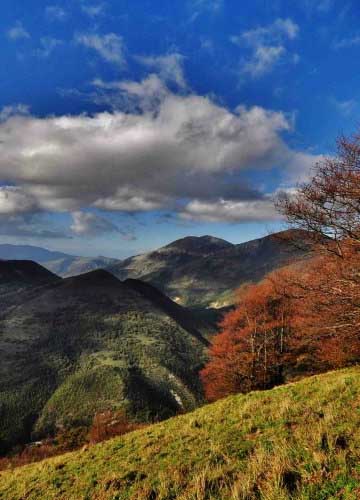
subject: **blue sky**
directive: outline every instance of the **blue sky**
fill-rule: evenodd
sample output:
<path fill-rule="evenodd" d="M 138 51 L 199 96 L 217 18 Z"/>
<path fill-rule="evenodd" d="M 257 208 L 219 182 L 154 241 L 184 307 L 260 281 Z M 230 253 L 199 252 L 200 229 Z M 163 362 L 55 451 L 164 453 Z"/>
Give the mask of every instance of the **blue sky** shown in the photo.
<path fill-rule="evenodd" d="M 355 132 L 359 124 L 360 98 L 360 5 L 354 0 L 275 0 L 271 2 L 227 0 L 119 1 L 104 0 L 30 1 L 3 0 L 0 27 L 2 70 L 0 101 L 0 241 L 35 244 L 79 254 L 123 257 L 151 249 L 186 235 L 210 234 L 238 242 L 264 235 L 282 225 L 271 203 L 278 190 L 290 190 L 309 175 L 311 165 L 332 151 L 338 134 Z"/>

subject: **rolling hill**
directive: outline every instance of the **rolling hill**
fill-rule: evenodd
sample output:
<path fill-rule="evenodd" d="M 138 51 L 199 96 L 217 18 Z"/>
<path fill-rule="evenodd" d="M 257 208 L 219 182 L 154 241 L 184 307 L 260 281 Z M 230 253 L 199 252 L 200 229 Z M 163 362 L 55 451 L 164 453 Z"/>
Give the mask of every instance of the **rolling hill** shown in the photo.
<path fill-rule="evenodd" d="M 19 277 L 24 278 L 26 287 L 18 293 L 7 293 L 7 306 L 1 310 L 0 327 L 0 451 L 5 451 L 17 442 L 28 441 L 32 435 L 40 436 L 55 432 L 57 428 L 88 424 L 97 411 L 124 408 L 132 418 L 142 421 L 157 420 L 197 406 L 202 399 L 202 393 L 197 374 L 203 363 L 208 342 L 204 336 L 208 325 L 149 285 L 130 280 L 123 283 L 106 271 L 100 270 L 62 280 L 35 263 L 19 261 L 3 262 L 0 265 L 2 287 L 12 289 L 19 286 Z M 33 278 L 29 285 L 29 273 Z"/>
<path fill-rule="evenodd" d="M 219 308 L 233 303 L 233 293 L 242 283 L 259 281 L 269 272 L 295 259 L 303 259 L 310 251 L 303 232 L 297 231 L 286 231 L 244 243 L 235 245 L 220 239 L 209 236 L 197 237 L 188 237 L 174 242 L 153 252 L 129 258 L 108 268 L 108 270 L 121 279 L 136 278 L 150 283 L 164 291 L 164 293 L 180 304 L 191 306 Z M 293 241 L 297 241 L 302 245 L 294 246 Z"/>
<path fill-rule="evenodd" d="M 0 473 L 0 499 L 5 500 L 36 500 L 43 498 L 49 500 L 111 499 L 144 500 L 195 499 L 220 500 L 358 500 L 360 493 L 359 463 L 360 459 L 360 367 L 354 367 L 317 376 L 271 390 L 229 397 L 195 411 L 97 445 L 35 464 Z"/>

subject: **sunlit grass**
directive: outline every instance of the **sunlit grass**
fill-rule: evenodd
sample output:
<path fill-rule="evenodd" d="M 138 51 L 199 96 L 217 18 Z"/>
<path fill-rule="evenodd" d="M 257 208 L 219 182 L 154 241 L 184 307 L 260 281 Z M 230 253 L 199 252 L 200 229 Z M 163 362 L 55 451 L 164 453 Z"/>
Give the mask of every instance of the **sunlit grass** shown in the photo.
<path fill-rule="evenodd" d="M 342 499 L 353 500 L 360 498 L 360 368 L 353 368 L 314 377 L 268 391 L 230 397 L 193 412 L 80 451 L 0 474 L 0 500 L 37 499 L 78 500 L 82 499 L 113 500 L 133 499 L 228 500 L 283 500 L 287 499 L 308 500 Z"/>

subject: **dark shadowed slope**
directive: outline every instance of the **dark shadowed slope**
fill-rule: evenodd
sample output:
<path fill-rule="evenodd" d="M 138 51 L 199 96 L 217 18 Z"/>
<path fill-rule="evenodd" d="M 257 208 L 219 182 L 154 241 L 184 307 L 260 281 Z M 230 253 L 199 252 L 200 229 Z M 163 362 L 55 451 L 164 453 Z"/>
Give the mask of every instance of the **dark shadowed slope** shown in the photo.
<path fill-rule="evenodd" d="M 22 300 L 6 310 L 0 319 L 0 449 L 5 450 L 14 443 L 53 432 L 60 427 L 88 424 L 96 411 L 124 408 L 129 415 L 140 420 L 152 420 L 169 416 L 181 411 L 193 408 L 201 401 L 201 389 L 197 374 L 204 362 L 204 347 L 207 343 L 199 331 L 191 323 L 191 315 L 166 299 L 150 286 L 144 291 L 139 284 L 123 283 L 107 271 L 97 270 L 77 277 L 54 281 L 22 296 Z"/>
<path fill-rule="evenodd" d="M 33 261 L 16 260 L 4 261 L 0 260 L 0 314 L 10 307 L 12 308 L 24 302 L 26 298 L 38 293 L 39 288 L 46 286 L 53 283 L 56 283 L 62 279 Z"/>
<path fill-rule="evenodd" d="M 35 262 L 26 260 L 0 260 L 0 284 L 10 287 L 19 285 L 24 286 L 37 286 L 47 284 L 58 281 L 60 279 L 56 275 Z"/>
<path fill-rule="evenodd" d="M 0 259 L 7 260 L 29 260 L 34 261 L 44 266 L 51 271 L 60 276 L 65 277 L 77 275 L 101 268 L 105 268 L 118 262 L 119 260 L 101 256 L 97 257 L 84 257 L 66 254 L 66 253 L 50 250 L 40 247 L 28 245 L 22 245 L 0 244 Z"/>

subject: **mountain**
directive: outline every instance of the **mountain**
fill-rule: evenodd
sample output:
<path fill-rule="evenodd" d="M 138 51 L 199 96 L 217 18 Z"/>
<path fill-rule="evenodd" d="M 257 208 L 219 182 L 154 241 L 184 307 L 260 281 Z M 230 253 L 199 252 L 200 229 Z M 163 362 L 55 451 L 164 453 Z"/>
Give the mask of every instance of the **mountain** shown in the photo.
<path fill-rule="evenodd" d="M 36 263 L 31 261 L 15 260 L 10 260 L 6 261 L 0 260 L 0 291 L 3 286 L 3 288 L 12 289 L 34 287 L 48 284 L 59 280 L 58 276 Z"/>
<path fill-rule="evenodd" d="M 59 428 L 88 425 L 96 412 L 108 409 L 124 409 L 131 417 L 141 421 L 151 421 L 170 416 L 180 411 L 192 409 L 202 401 L 202 392 L 197 374 L 205 359 L 205 347 L 209 344 L 204 335 L 208 325 L 193 316 L 191 312 L 174 303 L 151 285 L 129 280 L 124 283 L 105 270 L 99 270 L 63 280 L 32 262 L 1 261 L 1 287 L 11 287 L 23 279 L 26 284 L 30 274 L 33 278 L 33 286 L 23 288 L 21 292 L 8 295 L 7 307 L 1 310 L 0 327 L 0 451 L 5 451 L 18 442 L 28 441 L 31 437 L 51 434 Z"/>
<path fill-rule="evenodd" d="M 245 243 L 235 245 L 220 239 L 209 236 L 183 238 L 155 251 L 129 258 L 108 268 L 108 270 L 121 279 L 134 278 L 151 283 L 162 290 L 175 301 L 184 305 L 193 306 L 221 307 L 233 302 L 233 293 L 241 284 L 260 280 L 269 272 L 287 263 L 291 260 L 303 258 L 309 253 L 309 245 L 304 245 L 304 233 L 299 231 L 285 231 Z M 293 238 L 303 245 L 295 245 L 291 242 Z"/>
<path fill-rule="evenodd" d="M 25 258 L 34 260 L 61 277 L 70 277 L 98 269 L 106 269 L 121 280 L 129 279 L 139 279 L 149 283 L 160 289 L 174 301 L 187 306 L 220 308 L 233 303 L 235 290 L 244 283 L 260 280 L 270 271 L 285 264 L 290 260 L 304 258 L 309 251 L 309 246 L 294 246 L 290 241 L 290 235 L 302 243 L 306 236 L 303 231 L 286 231 L 241 244 L 233 244 L 221 239 L 210 236 L 195 237 L 191 236 L 180 239 L 154 251 L 121 260 L 104 257 L 79 257 L 51 251 L 37 247 L 9 245 L 0 245 L 0 258 Z"/>
<path fill-rule="evenodd" d="M 229 397 L 195 411 L 88 448 L 24 467 L 0 473 L 0 499 L 5 500 L 39 500 L 77 500 L 81 498 L 108 500 L 112 499 L 145 500 L 168 499 L 321 500 L 332 499 L 355 500 L 359 498 L 360 485 L 359 472 L 360 452 L 359 445 L 360 413 L 357 408 L 360 397 L 360 367 L 355 367 L 310 378 L 271 390 Z"/>
<path fill-rule="evenodd" d="M 28 245 L 0 244 L 0 259 L 5 260 L 31 260 L 39 263 L 44 262 L 60 259 L 68 257 L 68 255 L 64 253 L 55 251 L 51 251 L 44 248 Z"/>
<path fill-rule="evenodd" d="M 65 277 L 73 276 L 101 268 L 105 268 L 115 264 L 120 260 L 101 256 L 97 257 L 84 257 L 66 254 L 61 252 L 53 251 L 40 247 L 28 245 L 22 245 L 0 244 L 0 259 L 7 260 L 29 260 L 34 261 L 42 265 L 54 273 L 60 276 Z"/>
<path fill-rule="evenodd" d="M 60 279 L 59 277 L 35 262 L 29 261 L 16 260 L 4 261 L 0 260 L 0 314 L 10 307 L 14 308 L 17 304 L 21 304 L 25 298 L 37 293 L 43 287 L 53 283 L 57 283 Z"/>
<path fill-rule="evenodd" d="M 100 257 L 91 257 L 69 256 L 62 258 L 45 262 L 40 262 L 48 269 L 62 277 L 70 277 L 89 272 L 94 270 L 107 268 L 121 261 L 117 259 L 99 256 Z"/>

